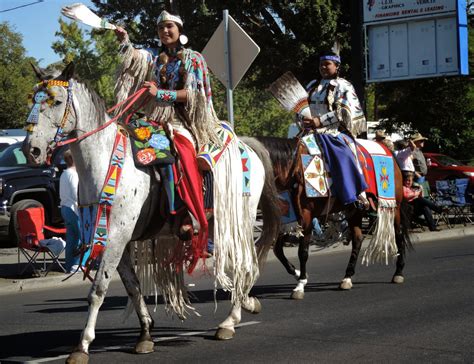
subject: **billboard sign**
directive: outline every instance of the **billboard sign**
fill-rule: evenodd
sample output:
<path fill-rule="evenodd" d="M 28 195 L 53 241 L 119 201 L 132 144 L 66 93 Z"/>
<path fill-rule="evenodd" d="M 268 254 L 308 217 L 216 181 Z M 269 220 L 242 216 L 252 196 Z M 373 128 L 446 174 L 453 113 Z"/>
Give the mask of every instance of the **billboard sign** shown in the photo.
<path fill-rule="evenodd" d="M 364 0 L 364 23 L 410 18 L 408 17 L 418 17 L 432 15 L 439 15 L 452 13 L 456 12 L 456 0 Z"/>
<path fill-rule="evenodd" d="M 466 1 L 462 0 L 364 0 L 364 25 L 366 48 L 366 82 L 379 82 L 420 78 L 469 74 Z"/>

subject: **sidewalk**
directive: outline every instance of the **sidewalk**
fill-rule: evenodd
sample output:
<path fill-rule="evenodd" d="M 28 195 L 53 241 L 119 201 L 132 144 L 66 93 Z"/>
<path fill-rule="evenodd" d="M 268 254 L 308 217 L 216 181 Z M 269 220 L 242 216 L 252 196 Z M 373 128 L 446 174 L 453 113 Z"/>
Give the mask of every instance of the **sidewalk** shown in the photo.
<path fill-rule="evenodd" d="M 17 252 L 17 248 L 7 248 L 5 249 L 0 249 L 0 295 L 19 292 L 31 291 L 55 287 L 67 287 L 75 285 L 81 285 L 90 286 L 90 280 L 83 280 L 83 276 L 80 271 L 66 281 L 62 281 L 69 275 L 56 271 L 52 271 L 45 277 L 32 277 L 30 272 L 21 277 L 17 276 L 25 264 L 25 258 L 21 257 L 19 270 Z M 418 232 L 414 231 L 411 236 L 414 245 L 431 242 L 444 239 L 465 237 L 466 236 L 474 236 L 474 225 L 463 226 L 461 225 L 451 229 L 445 229 L 438 232 Z M 322 248 L 312 245 L 310 247 L 310 255 L 321 254 L 326 254 L 336 252 L 345 251 L 349 254 L 351 247 L 338 244 L 326 248 Z M 288 258 L 293 258 L 297 257 L 297 247 L 289 247 L 285 249 L 285 253 Z M 271 261 L 277 259 L 272 252 L 267 258 Z M 363 246 L 368 243 L 368 239 L 365 239 Z M 118 279 L 117 272 L 114 279 Z M 41 258 L 36 261 L 41 262 Z"/>

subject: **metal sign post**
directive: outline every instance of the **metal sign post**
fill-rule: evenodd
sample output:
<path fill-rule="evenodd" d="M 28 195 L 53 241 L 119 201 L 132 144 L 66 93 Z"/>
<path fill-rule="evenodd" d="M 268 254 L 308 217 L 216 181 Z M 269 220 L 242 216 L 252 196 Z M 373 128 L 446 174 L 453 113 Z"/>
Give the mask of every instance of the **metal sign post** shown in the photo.
<path fill-rule="evenodd" d="M 226 90 L 227 100 L 228 120 L 231 126 L 234 126 L 233 101 L 232 81 L 232 77 L 231 68 L 232 70 L 231 61 L 231 56 L 229 24 L 229 13 L 226 8 L 223 12 L 224 36 L 224 54 L 226 66 L 226 71 L 227 79 Z"/>
<path fill-rule="evenodd" d="M 228 117 L 228 121 L 233 127 L 234 122 L 233 107 L 233 90 L 238 84 L 260 51 L 259 47 L 229 14 L 227 10 L 223 10 L 223 20 L 218 27 L 210 39 L 202 52 L 208 66 L 212 71 L 214 76 L 221 81 L 226 88 Z"/>

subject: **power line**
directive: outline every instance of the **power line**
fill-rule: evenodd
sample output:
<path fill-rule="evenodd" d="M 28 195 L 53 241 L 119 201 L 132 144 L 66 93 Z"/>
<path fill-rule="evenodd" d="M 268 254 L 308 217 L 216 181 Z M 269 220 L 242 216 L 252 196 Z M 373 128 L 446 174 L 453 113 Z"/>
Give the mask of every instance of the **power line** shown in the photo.
<path fill-rule="evenodd" d="M 25 7 L 33 5 L 39 3 L 44 2 L 44 0 L 38 0 L 35 2 L 19 6 L 4 10 L 1 10 L 0 13 L 2 13 L 14 10 Z"/>

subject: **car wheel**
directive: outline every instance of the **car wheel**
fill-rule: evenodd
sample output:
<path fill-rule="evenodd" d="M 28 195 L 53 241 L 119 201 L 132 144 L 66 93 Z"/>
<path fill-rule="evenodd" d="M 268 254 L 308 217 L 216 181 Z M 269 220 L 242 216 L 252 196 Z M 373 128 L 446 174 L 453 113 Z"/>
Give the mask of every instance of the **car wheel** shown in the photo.
<path fill-rule="evenodd" d="M 14 246 L 18 246 L 19 236 L 19 231 L 17 215 L 18 211 L 33 207 L 44 207 L 39 201 L 31 199 L 26 199 L 17 202 L 11 207 L 10 214 L 9 235 L 9 239 Z"/>

